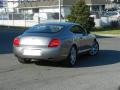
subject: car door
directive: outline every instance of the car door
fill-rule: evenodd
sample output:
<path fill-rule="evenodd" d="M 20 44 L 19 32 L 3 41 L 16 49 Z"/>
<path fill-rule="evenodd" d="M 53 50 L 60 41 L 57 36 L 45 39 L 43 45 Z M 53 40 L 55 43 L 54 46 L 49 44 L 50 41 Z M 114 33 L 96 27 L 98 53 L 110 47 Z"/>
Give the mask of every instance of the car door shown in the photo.
<path fill-rule="evenodd" d="M 79 25 L 76 25 L 72 27 L 70 31 L 74 34 L 74 42 L 76 43 L 79 50 L 84 50 L 85 48 L 85 40 L 84 42 L 85 38 L 84 33 L 86 32 L 81 31 L 81 29 Z M 83 37 L 84 35 L 84 39 Z"/>
<path fill-rule="evenodd" d="M 90 47 L 92 42 L 92 38 L 91 37 L 87 32 L 85 29 L 80 26 L 79 25 L 80 30 L 79 28 L 81 34 L 83 35 L 81 36 L 80 36 L 83 42 L 83 50 L 91 48 Z"/>

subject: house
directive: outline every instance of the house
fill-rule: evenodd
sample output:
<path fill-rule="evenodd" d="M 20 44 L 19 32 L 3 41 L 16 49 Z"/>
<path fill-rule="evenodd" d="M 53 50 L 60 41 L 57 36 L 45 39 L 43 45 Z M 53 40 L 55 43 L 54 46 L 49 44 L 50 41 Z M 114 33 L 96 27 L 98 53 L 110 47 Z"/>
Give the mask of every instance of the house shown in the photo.
<path fill-rule="evenodd" d="M 0 0 L 0 12 L 5 11 L 4 7 L 6 6 L 6 2 L 4 0 Z"/>
<path fill-rule="evenodd" d="M 18 7 L 20 12 L 33 13 L 34 13 L 36 18 L 38 16 L 42 19 L 58 19 L 59 15 L 59 0 L 21 0 L 21 2 Z M 90 5 L 90 11 L 93 12 L 93 11 L 102 12 L 105 8 L 108 3 L 109 5 L 109 0 L 85 0 L 86 3 L 89 7 Z M 61 17 L 64 18 L 70 13 L 70 9 L 75 2 L 79 0 L 61 0 Z M 36 14 L 40 13 L 39 14 L 39 15 Z"/>
<path fill-rule="evenodd" d="M 107 0 L 86 0 L 86 3 L 89 7 L 90 5 L 90 11 L 103 11 L 105 9 L 105 5 L 108 3 Z"/>
<path fill-rule="evenodd" d="M 42 19 L 47 19 L 51 20 L 54 19 L 58 19 L 59 17 L 59 0 L 36 0 L 28 1 L 30 0 L 24 1 L 26 0 L 22 1 L 21 2 L 18 7 L 20 12 L 23 12 L 31 14 L 34 13 L 35 17 L 39 16 L 41 20 Z M 70 12 L 70 9 L 72 6 L 77 0 L 61 0 L 61 18 L 65 18 Z M 40 15 L 37 15 L 38 14 Z"/>
<path fill-rule="evenodd" d="M 120 0 L 108 0 L 108 4 L 107 2 L 106 7 L 107 9 L 114 8 L 119 8 L 120 6 Z"/>
<path fill-rule="evenodd" d="M 8 10 L 8 12 L 17 12 L 16 6 L 17 7 L 18 7 L 19 1 L 20 0 L 6 0 L 7 2 L 7 7 L 6 7 Z"/>
<path fill-rule="evenodd" d="M 15 12 L 17 10 L 15 8 L 17 7 L 19 3 L 18 0 L 0 0 L 0 11 L 2 12 L 6 12 L 4 13 L 9 12 Z"/>
<path fill-rule="evenodd" d="M 2 11 L 3 15 L 1 15 L 3 21 L 4 20 L 6 20 L 6 17 L 7 16 L 8 17 L 8 21 L 6 21 L 4 24 L 1 20 L 2 25 L 8 25 L 8 23 L 9 21 L 9 26 L 13 25 L 16 26 L 31 26 L 36 24 L 40 22 L 39 21 L 57 20 L 59 19 L 59 15 L 64 21 L 65 19 L 65 18 L 69 13 L 70 15 L 70 9 L 73 5 L 74 4 L 79 0 L 0 0 L 0 12 Z M 87 6 L 88 5 L 90 7 L 90 11 L 93 12 L 98 12 L 99 16 L 101 14 L 103 10 L 108 6 L 106 5 L 110 5 L 114 3 L 114 1 L 108 0 L 85 0 Z M 59 14 L 60 10 L 61 11 L 61 15 L 60 15 Z M 98 24 L 100 23 L 96 24 L 97 26 L 101 26 Z M 3 19 L 3 17 L 4 15 L 5 19 Z M 58 2 L 61 1 L 61 3 Z M 58 6 L 62 5 L 61 6 L 61 7 Z M 5 14 L 7 15 L 5 17 Z M 8 12 L 6 13 L 3 12 Z M 1 14 L 2 14 L 1 12 L 0 15 Z M 99 17 L 98 19 L 100 19 Z M 97 20 L 96 22 L 98 22 Z M 96 15 L 97 17 L 97 14 Z"/>
<path fill-rule="evenodd" d="M 3 7 L 4 5 L 3 0 L 0 0 L 0 7 Z"/>

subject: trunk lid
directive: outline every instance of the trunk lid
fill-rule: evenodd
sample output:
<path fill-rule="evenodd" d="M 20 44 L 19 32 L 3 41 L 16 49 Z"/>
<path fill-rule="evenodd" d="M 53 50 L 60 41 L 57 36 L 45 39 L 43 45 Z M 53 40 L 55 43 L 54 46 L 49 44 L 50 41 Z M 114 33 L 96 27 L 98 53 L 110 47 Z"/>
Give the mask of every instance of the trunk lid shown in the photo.
<path fill-rule="evenodd" d="M 50 41 L 55 35 L 53 34 L 48 34 L 44 33 L 46 34 L 42 33 L 31 33 L 33 34 L 29 33 L 27 34 L 23 34 L 20 38 L 20 43 L 21 45 L 25 45 L 29 46 L 27 45 L 32 46 L 48 46 L 48 45 Z"/>

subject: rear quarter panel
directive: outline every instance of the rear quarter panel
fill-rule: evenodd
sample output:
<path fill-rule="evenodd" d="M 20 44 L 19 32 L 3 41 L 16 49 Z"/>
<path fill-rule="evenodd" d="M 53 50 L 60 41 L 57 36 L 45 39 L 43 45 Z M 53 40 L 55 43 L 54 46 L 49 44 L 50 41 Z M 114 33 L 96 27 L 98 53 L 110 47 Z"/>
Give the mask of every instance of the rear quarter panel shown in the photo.
<path fill-rule="evenodd" d="M 90 46 L 93 44 L 94 40 L 96 40 L 96 36 L 92 34 L 89 34 L 88 37 L 89 38 L 88 42 Z"/>
<path fill-rule="evenodd" d="M 70 29 L 67 29 L 62 32 L 61 33 L 60 35 L 59 33 L 59 37 L 61 40 L 61 44 L 62 42 L 61 47 L 62 53 L 67 56 L 68 56 L 70 50 L 73 44 L 76 44 L 77 45 L 75 41 L 74 40 L 74 34 L 73 34 L 68 30 Z"/>

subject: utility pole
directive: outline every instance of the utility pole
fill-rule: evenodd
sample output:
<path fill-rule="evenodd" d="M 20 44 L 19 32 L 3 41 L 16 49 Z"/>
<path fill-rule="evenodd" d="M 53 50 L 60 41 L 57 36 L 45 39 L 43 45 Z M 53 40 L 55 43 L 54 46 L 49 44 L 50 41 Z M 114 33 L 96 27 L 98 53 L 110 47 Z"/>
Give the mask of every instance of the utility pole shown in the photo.
<path fill-rule="evenodd" d="M 61 0 L 59 0 L 59 22 L 61 22 Z"/>

